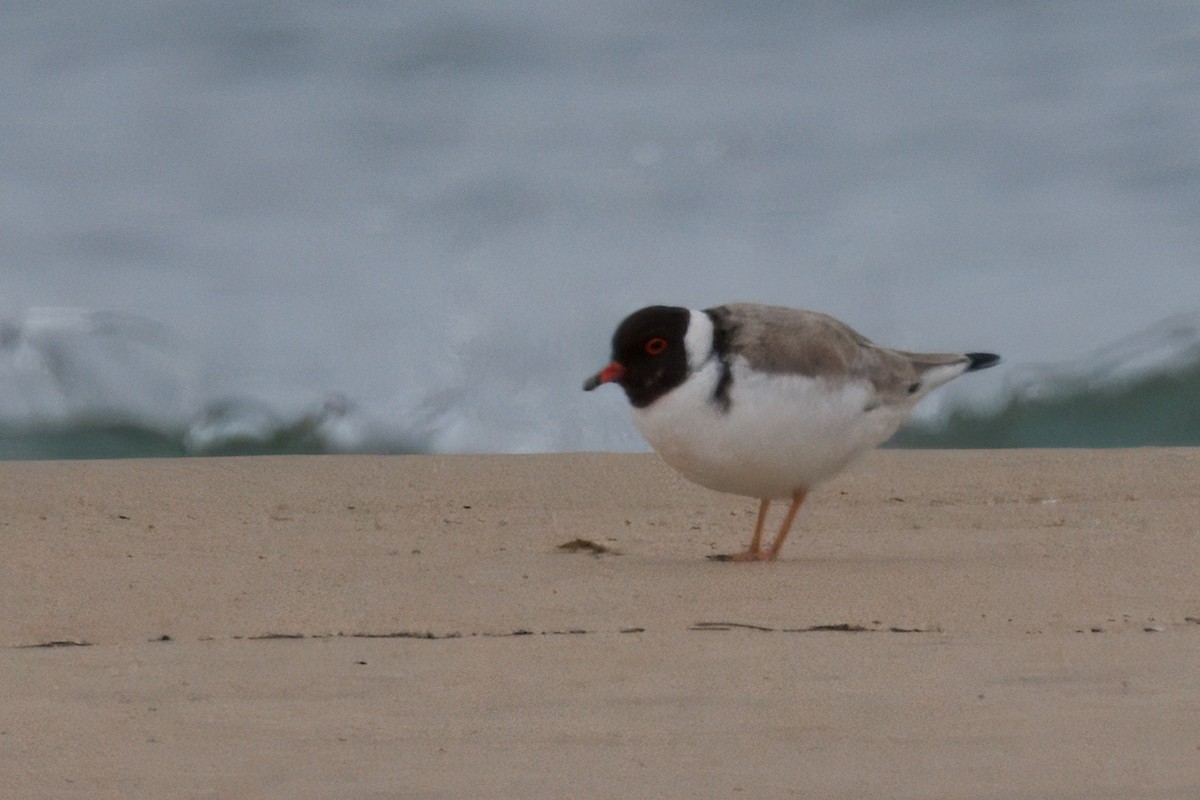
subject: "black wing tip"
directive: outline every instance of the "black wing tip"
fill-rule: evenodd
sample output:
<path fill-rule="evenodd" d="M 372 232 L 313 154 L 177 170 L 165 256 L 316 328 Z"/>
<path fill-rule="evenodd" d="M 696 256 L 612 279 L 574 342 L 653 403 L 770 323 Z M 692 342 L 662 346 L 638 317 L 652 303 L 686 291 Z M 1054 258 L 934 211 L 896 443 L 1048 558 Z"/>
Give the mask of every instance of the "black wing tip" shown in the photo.
<path fill-rule="evenodd" d="M 965 371 L 967 372 L 985 369 L 994 366 L 1000 362 L 1000 356 L 992 353 L 975 352 L 965 354 L 969 361 L 969 365 Z"/>

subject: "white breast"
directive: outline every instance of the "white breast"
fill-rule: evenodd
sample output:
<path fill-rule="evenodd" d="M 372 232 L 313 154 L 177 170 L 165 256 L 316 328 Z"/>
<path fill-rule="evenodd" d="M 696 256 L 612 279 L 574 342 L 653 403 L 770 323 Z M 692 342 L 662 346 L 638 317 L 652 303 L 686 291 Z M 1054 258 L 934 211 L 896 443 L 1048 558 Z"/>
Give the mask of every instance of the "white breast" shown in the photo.
<path fill-rule="evenodd" d="M 911 406 L 867 408 L 872 394 L 867 382 L 837 383 L 820 378 L 763 373 L 750 369 L 742 359 L 733 360 L 730 410 L 724 411 L 711 401 L 720 373 L 720 364 L 713 358 L 681 385 L 644 409 L 634 409 L 633 419 L 640 432 L 665 461 L 689 479 L 714 490 L 756 497 L 788 498 L 799 488 L 810 488 L 843 470 L 850 462 L 890 437 L 904 420 Z"/>

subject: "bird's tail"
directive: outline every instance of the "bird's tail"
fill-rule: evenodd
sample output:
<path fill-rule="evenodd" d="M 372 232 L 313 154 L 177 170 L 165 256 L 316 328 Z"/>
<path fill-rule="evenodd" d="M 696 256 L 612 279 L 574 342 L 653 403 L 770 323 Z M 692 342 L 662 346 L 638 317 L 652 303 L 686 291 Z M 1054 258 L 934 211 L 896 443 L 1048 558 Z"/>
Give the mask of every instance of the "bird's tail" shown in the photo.
<path fill-rule="evenodd" d="M 966 353 L 965 356 L 969 359 L 969 363 L 964 372 L 970 372 L 985 369 L 994 366 L 1000 362 L 1000 356 L 996 354 L 977 352 L 972 353 Z"/>

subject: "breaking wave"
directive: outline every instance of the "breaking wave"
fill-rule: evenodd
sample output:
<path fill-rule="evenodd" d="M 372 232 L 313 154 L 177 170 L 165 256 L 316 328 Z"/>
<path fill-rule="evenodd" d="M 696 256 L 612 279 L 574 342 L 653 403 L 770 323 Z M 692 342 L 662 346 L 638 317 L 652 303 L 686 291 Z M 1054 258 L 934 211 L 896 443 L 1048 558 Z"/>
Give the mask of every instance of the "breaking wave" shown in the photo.
<path fill-rule="evenodd" d="M 991 401 L 952 404 L 930 421 L 920 421 L 899 433 L 891 442 L 892 446 L 996 448 L 1027 447 L 1122 447 L 1200 445 L 1200 313 L 1172 317 L 1083 358 L 1066 363 L 1020 366 L 1011 369 L 1001 390 Z"/>
<path fill-rule="evenodd" d="M 0 459 L 102 458 L 313 453 L 417 453 L 444 449 L 437 443 L 452 440 L 457 451 L 487 451 L 488 442 L 459 441 L 476 428 L 461 423 L 479 413 L 477 394 L 430 395 L 409 413 L 370 414 L 347 395 L 324 396 L 290 410 L 246 394 L 207 398 L 199 360 L 171 329 L 136 316 L 66 309 L 36 309 L 0 323 Z M 962 392 L 932 398 L 915 421 L 891 440 L 888 446 L 921 448 L 1100 447 L 1200 445 L 1200 314 L 1174 316 L 1083 358 L 1064 363 L 1008 366 L 962 381 Z M 556 395 L 547 389 L 527 411 L 543 433 L 535 449 L 571 449 L 576 441 L 555 414 Z"/>

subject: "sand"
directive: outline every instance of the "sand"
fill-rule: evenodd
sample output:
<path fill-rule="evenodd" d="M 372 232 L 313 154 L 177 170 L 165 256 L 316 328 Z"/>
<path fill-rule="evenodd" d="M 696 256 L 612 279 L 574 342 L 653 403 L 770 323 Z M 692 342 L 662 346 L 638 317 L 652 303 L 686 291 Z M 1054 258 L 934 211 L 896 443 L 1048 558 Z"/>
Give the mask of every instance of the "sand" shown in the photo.
<path fill-rule="evenodd" d="M 628 798 L 632 797 L 999 798 L 1200 798 L 1200 449 L 881 452 L 813 495 L 778 563 L 720 564 L 705 557 L 746 545 L 756 502 L 694 488 L 649 455 L 307 457 L 0 464 L 0 676 L 0 783 L 7 798 Z M 577 538 L 609 552 L 559 549 Z"/>

